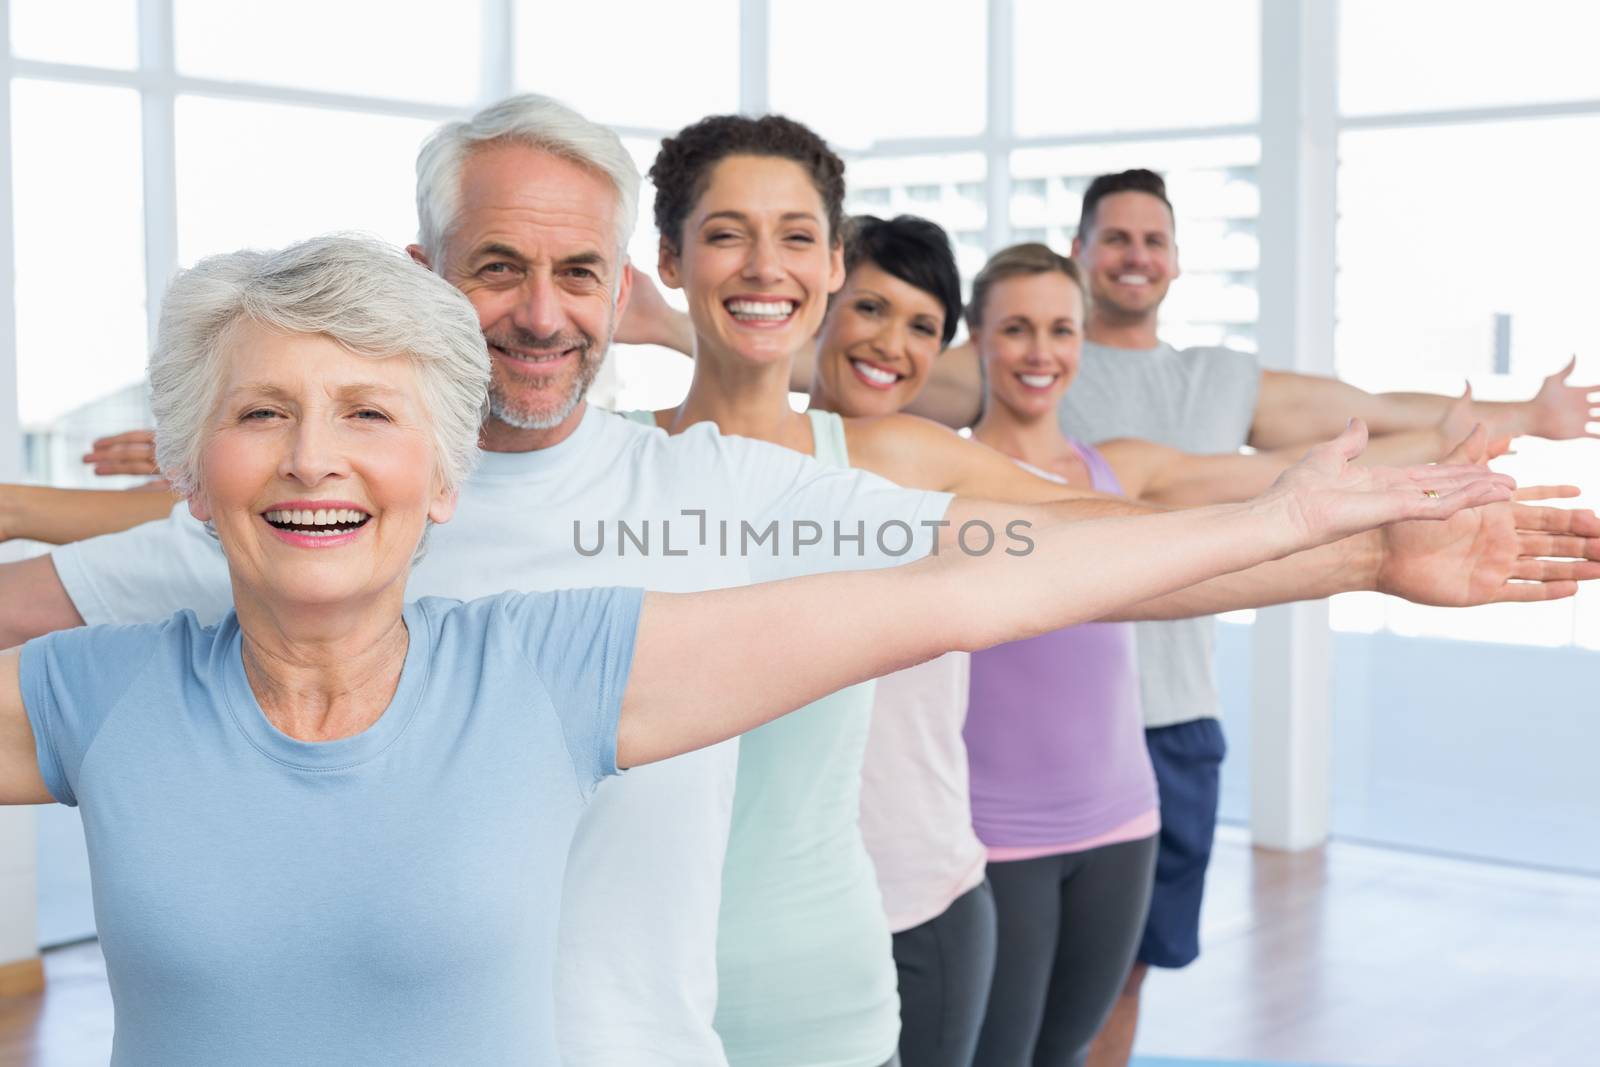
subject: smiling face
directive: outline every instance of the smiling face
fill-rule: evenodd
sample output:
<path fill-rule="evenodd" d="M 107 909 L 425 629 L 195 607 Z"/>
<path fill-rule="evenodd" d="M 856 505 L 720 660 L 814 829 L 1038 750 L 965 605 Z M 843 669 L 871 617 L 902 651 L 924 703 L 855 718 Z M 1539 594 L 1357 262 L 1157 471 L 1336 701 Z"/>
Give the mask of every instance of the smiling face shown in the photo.
<path fill-rule="evenodd" d="M 848 416 L 887 415 L 901 410 L 919 394 L 943 345 L 944 309 L 937 297 L 896 277 L 870 261 L 863 261 L 851 272 L 829 308 L 817 341 L 816 398 L 822 408 Z"/>
<path fill-rule="evenodd" d="M 738 155 L 722 159 L 711 171 L 709 183 L 685 219 L 679 252 L 663 239 L 659 267 L 663 284 L 684 290 L 697 339 L 696 359 L 731 359 L 753 364 L 783 364 L 814 338 L 826 309 L 828 295 L 843 283 L 842 249 L 831 239 L 822 198 L 801 165 L 783 158 Z"/>
<path fill-rule="evenodd" d="M 442 488 L 430 421 L 411 360 L 402 357 L 375 359 L 358 356 L 324 335 L 286 334 L 243 322 L 230 333 L 221 395 L 207 427 L 200 455 L 200 483 L 189 504 L 197 519 L 212 521 L 229 562 L 237 600 L 300 607 L 364 602 L 384 595 L 400 597 L 427 520 L 446 522 L 453 510 L 453 497 Z"/>
<path fill-rule="evenodd" d="M 1124 191 L 1105 196 L 1095 207 L 1092 229 L 1086 238 L 1073 241 L 1073 258 L 1085 267 L 1097 314 L 1108 314 L 1125 321 L 1154 317 L 1173 280 L 1179 276 L 1178 256 L 1171 212 L 1159 198 L 1140 191 Z"/>
<path fill-rule="evenodd" d="M 1025 420 L 1054 415 L 1058 402 L 1077 374 L 1081 349 L 1084 302 L 1078 286 L 1064 274 L 1054 271 L 1008 277 L 992 284 L 983 312 L 982 323 L 974 336 L 980 357 L 985 362 L 990 398 Z"/>
<path fill-rule="evenodd" d="M 461 208 L 436 262 L 428 264 L 469 297 L 477 311 L 493 362 L 490 396 L 493 419 L 518 430 L 547 430 L 571 423 L 606 351 L 630 285 L 617 244 L 617 194 L 609 179 L 595 171 L 529 146 L 509 144 L 477 149 L 462 166 Z M 413 245 L 412 254 L 427 263 L 427 255 Z"/>

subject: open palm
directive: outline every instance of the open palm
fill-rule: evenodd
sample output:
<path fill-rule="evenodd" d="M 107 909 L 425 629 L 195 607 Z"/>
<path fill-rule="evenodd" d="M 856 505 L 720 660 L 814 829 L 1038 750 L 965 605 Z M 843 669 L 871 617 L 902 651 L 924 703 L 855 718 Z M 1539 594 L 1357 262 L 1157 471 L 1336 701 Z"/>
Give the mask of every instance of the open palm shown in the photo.
<path fill-rule="evenodd" d="M 1462 458 L 1458 451 L 1439 464 L 1402 467 L 1360 467 L 1351 463 L 1364 449 L 1368 434 L 1361 420 L 1354 420 L 1338 438 L 1312 449 L 1302 461 L 1285 471 L 1263 497 L 1284 504 L 1301 528 L 1307 544 L 1324 543 L 1391 523 L 1413 521 L 1437 524 L 1466 509 L 1511 499 L 1515 481 Z"/>
<path fill-rule="evenodd" d="M 1489 603 L 1552 600 L 1574 595 L 1578 582 L 1600 577 L 1600 523 L 1592 511 L 1564 509 L 1518 503 L 1499 503 L 1461 512 L 1442 522 L 1399 523 L 1382 530 L 1382 555 L 1375 587 L 1420 603 L 1442 606 L 1466 606 Z M 1448 463 L 1481 463 L 1488 452 L 1482 432 L 1473 432 L 1445 458 Z M 1521 488 L 1513 496 L 1520 501 L 1577 496 L 1577 487 L 1556 485 Z"/>

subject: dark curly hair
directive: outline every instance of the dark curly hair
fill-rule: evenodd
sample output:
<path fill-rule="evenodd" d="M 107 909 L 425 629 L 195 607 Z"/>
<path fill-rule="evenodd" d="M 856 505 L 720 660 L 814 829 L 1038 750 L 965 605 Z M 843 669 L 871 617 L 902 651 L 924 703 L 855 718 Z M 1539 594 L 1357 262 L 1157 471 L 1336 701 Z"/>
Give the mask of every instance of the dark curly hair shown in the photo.
<path fill-rule="evenodd" d="M 684 222 L 692 208 L 708 187 L 712 170 L 719 161 L 737 155 L 772 157 L 794 161 L 806 171 L 823 202 L 831 242 L 837 244 L 842 237 L 845 164 L 819 136 L 803 124 L 777 114 L 755 118 L 739 115 L 709 116 L 662 140 L 661 148 L 647 175 L 655 185 L 654 220 L 660 234 L 674 251 L 681 251 Z"/>
<path fill-rule="evenodd" d="M 961 285 L 958 268 L 946 232 L 934 222 L 917 216 L 901 215 L 889 220 L 870 215 L 853 216 L 846 230 L 844 259 L 847 272 L 852 272 L 863 262 L 872 263 L 889 274 L 935 298 L 944 310 L 942 344 L 947 347 L 953 338 L 962 314 Z"/>

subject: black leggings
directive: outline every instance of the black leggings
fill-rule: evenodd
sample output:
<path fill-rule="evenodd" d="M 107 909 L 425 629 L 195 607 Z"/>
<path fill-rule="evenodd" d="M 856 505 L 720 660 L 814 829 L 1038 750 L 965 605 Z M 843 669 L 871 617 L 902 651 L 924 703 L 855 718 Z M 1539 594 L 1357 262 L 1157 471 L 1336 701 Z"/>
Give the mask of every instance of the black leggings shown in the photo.
<path fill-rule="evenodd" d="M 1011 862 L 991 862 L 987 869 L 997 908 L 999 937 L 996 970 L 974 1064 L 978 1067 L 1079 1067 L 1127 978 L 1146 919 L 1152 884 L 1158 836 L 1083 851 Z"/>
<path fill-rule="evenodd" d="M 937 917 L 893 936 L 893 951 L 898 973 L 902 1023 L 899 1052 L 903 1067 L 970 1067 L 987 1002 L 996 953 L 996 916 L 992 892 L 986 881 L 960 897 Z"/>

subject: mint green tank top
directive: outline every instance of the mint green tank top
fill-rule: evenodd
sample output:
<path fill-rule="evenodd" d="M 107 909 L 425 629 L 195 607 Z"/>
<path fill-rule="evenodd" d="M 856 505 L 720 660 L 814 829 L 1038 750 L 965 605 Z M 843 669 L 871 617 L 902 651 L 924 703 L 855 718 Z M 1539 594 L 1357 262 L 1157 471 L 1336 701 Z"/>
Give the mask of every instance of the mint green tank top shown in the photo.
<path fill-rule="evenodd" d="M 899 1005 L 890 931 L 874 870 L 859 825 L 860 791 L 874 689 L 871 682 L 841 690 L 741 737 L 730 835 L 724 870 L 718 941 L 718 1005 L 714 1023 L 732 1067 L 878 1067 L 896 1053 L 899 1033 Z M 816 460 L 828 466 L 850 467 L 843 421 L 836 413 L 809 411 Z M 651 411 L 629 411 L 626 418 L 655 426 Z"/>
<path fill-rule="evenodd" d="M 715 1023 L 732 1067 L 814 1066 L 877 1067 L 893 1055 L 898 1045 L 899 1005 L 890 933 L 878 885 L 859 825 L 861 779 L 873 700 L 873 682 L 836 692 L 741 738 L 731 830 L 724 873 L 718 948 L 719 999 Z M 830 466 L 849 467 L 843 420 L 836 414 L 810 410 L 816 460 Z"/>

